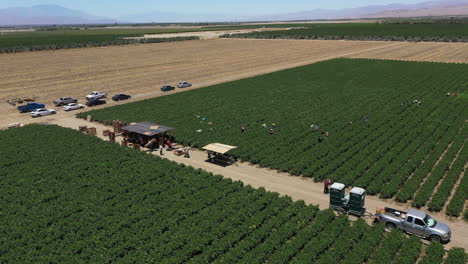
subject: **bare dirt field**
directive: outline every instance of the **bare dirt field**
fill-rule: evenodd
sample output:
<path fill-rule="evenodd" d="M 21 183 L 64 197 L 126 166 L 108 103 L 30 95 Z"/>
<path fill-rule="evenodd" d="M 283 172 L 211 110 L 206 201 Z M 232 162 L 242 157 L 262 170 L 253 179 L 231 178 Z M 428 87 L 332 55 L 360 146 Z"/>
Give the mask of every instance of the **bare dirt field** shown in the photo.
<path fill-rule="evenodd" d="M 73 49 L 0 55 L 0 110 L 4 113 L 15 113 L 14 117 L 5 115 L 0 119 L 0 125 L 16 119 L 17 115 L 14 108 L 4 102 L 8 99 L 21 96 L 39 96 L 39 101 L 47 103 L 61 96 L 73 96 L 81 99 L 91 91 L 96 90 L 110 93 L 130 93 L 134 99 L 142 99 L 161 95 L 160 86 L 168 84 L 174 85 L 181 81 L 188 81 L 194 84 L 191 89 L 234 80 L 339 57 L 376 58 L 468 63 L 468 43 L 423 43 L 366 41 L 287 40 L 216 39 L 212 40 L 188 41 L 168 43 Z M 186 89 L 177 89 L 178 92 Z"/>
<path fill-rule="evenodd" d="M 124 39 L 145 39 L 164 38 L 185 37 L 194 36 L 198 37 L 203 40 L 212 39 L 216 39 L 223 35 L 228 34 L 232 34 L 249 33 L 253 32 L 276 31 L 289 30 L 293 28 L 260 28 L 256 29 L 249 29 L 235 30 L 213 31 L 187 32 L 177 33 L 155 34 L 146 34 L 141 37 L 128 37 Z M 302 28 L 298 26 L 297 28 Z"/>

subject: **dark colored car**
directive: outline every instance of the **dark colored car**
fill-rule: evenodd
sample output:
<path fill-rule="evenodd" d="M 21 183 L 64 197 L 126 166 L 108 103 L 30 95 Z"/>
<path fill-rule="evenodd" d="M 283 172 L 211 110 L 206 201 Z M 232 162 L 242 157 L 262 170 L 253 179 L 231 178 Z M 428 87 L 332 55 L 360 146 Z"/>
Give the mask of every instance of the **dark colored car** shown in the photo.
<path fill-rule="evenodd" d="M 104 100 L 97 99 L 93 99 L 86 102 L 87 107 L 88 106 L 93 106 L 97 105 L 106 104 L 106 101 Z"/>
<path fill-rule="evenodd" d="M 117 94 L 113 96 L 112 99 L 112 100 L 117 101 L 131 99 L 131 96 L 130 95 L 122 94 Z"/>
<path fill-rule="evenodd" d="M 21 113 L 30 112 L 37 109 L 45 108 L 45 105 L 43 104 L 38 103 L 34 102 L 30 102 L 23 106 L 20 106 L 17 108 Z"/>
<path fill-rule="evenodd" d="M 160 88 L 162 92 L 163 91 L 170 91 L 175 89 L 175 87 L 167 85 L 165 86 L 164 86 Z"/>

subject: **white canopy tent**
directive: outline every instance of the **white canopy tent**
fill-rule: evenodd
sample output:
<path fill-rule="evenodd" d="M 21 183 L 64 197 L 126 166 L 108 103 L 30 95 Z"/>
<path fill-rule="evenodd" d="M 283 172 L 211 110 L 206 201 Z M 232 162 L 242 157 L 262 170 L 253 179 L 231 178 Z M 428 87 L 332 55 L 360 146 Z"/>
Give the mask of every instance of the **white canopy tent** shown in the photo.
<path fill-rule="evenodd" d="M 213 143 L 208 145 L 202 148 L 205 150 L 212 151 L 217 153 L 224 154 L 229 151 L 238 147 L 234 146 L 218 143 Z"/>

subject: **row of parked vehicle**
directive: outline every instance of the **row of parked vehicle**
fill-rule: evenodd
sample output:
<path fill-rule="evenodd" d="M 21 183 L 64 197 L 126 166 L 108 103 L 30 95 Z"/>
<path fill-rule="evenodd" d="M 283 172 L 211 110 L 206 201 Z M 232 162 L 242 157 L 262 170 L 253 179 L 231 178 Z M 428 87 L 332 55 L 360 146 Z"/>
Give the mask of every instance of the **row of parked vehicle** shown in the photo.
<path fill-rule="evenodd" d="M 55 109 L 46 109 L 44 104 L 35 102 L 29 102 L 28 104 L 18 107 L 18 110 L 22 113 L 30 112 L 32 117 L 37 117 L 55 114 L 57 113 Z M 86 107 L 82 104 L 78 104 L 78 99 L 70 97 L 63 97 L 51 102 L 57 107 L 62 106 L 64 111 L 68 111 L 80 109 Z M 97 105 L 106 104 L 105 98 L 107 98 L 107 94 L 105 93 L 93 91 L 93 92 L 86 96 L 86 101 L 85 105 L 89 107 Z M 112 100 L 117 101 L 131 99 L 131 95 L 121 94 L 117 94 L 112 96 Z"/>
<path fill-rule="evenodd" d="M 79 104 L 77 98 L 67 97 L 62 97 L 57 100 L 54 100 L 53 103 L 56 107 L 62 106 L 64 111 L 70 111 L 84 108 L 86 104 L 89 107 L 108 103 L 103 99 L 107 98 L 107 93 L 94 91 L 85 96 L 86 101 L 85 105 Z M 32 117 L 37 117 L 49 115 L 57 113 L 55 109 L 46 109 L 45 105 L 41 103 L 29 102 L 28 104 L 18 107 L 18 110 L 22 113 L 30 112 Z M 131 96 L 126 94 L 117 94 L 112 96 L 112 100 L 117 101 L 131 99 Z M 191 87 L 193 85 L 188 82 L 180 82 L 176 87 L 181 88 Z M 172 86 L 168 85 L 161 87 L 161 91 L 170 91 L 176 88 Z"/>
<path fill-rule="evenodd" d="M 192 85 L 191 83 L 187 82 L 180 82 L 180 83 L 176 85 L 178 86 L 176 87 L 181 88 L 191 87 Z M 175 89 L 175 87 L 169 85 L 163 86 L 159 89 L 164 92 L 166 91 L 170 91 Z"/>

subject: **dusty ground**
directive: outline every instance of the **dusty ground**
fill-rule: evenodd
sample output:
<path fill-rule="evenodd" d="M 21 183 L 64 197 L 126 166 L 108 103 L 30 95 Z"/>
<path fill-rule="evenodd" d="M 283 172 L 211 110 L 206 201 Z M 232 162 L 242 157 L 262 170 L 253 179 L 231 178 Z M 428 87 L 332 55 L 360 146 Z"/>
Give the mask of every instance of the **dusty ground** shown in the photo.
<path fill-rule="evenodd" d="M 3 114 L 0 125 L 15 122 L 18 116 L 14 108 L 3 102 L 14 97 L 39 95 L 39 101 L 49 103 L 60 96 L 72 96 L 82 99 L 91 91 L 96 90 L 111 94 L 123 92 L 131 94 L 136 100 L 162 95 L 160 87 L 167 84 L 174 85 L 181 81 L 191 81 L 194 85 L 191 89 L 234 80 L 339 57 L 376 58 L 452 62 L 468 63 L 468 43 L 423 43 L 366 41 L 285 40 L 216 39 L 212 40 L 188 41 L 169 43 L 74 49 L 0 55 L 0 110 Z M 184 90 L 179 88 L 175 92 Z"/>
<path fill-rule="evenodd" d="M 190 32 L 177 33 L 157 34 L 146 34 L 142 37 L 129 37 L 124 39 L 143 39 L 160 38 L 164 38 L 183 37 L 196 36 L 203 40 L 212 39 L 218 39 L 221 35 L 230 34 L 249 33 L 253 32 L 274 31 L 289 30 L 293 28 L 260 28 L 258 29 L 251 29 L 235 30 L 213 31 Z M 296 28 L 300 28 L 299 26 Z"/>

